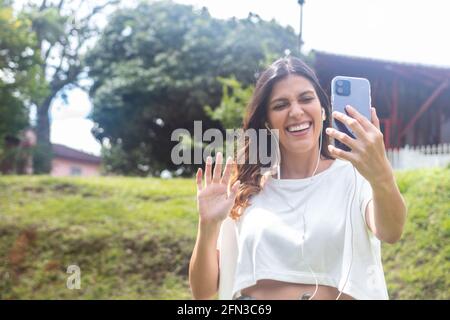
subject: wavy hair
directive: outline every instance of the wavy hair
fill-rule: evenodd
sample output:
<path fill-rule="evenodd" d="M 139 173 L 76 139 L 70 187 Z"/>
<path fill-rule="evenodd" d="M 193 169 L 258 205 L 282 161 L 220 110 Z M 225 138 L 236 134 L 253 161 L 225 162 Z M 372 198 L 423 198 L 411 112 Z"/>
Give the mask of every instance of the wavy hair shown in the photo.
<path fill-rule="evenodd" d="M 289 75 L 299 75 L 309 80 L 313 86 L 319 99 L 321 106 L 325 109 L 326 119 L 323 124 L 323 128 L 330 127 L 331 121 L 331 113 L 329 100 L 325 92 L 319 83 L 318 79 L 313 70 L 298 58 L 289 56 L 277 60 L 270 66 L 266 70 L 262 72 L 258 79 L 252 96 L 247 106 L 243 122 L 243 131 L 250 129 L 254 129 L 257 131 L 265 128 L 264 124 L 267 120 L 267 109 L 272 90 L 275 84 Z M 257 164 L 250 164 L 249 159 L 250 144 L 255 142 L 250 137 L 246 137 L 245 142 L 241 150 L 238 150 L 238 159 L 242 159 L 234 167 L 233 174 L 230 183 L 231 186 L 235 181 L 240 180 L 241 184 L 233 207 L 230 213 L 231 218 L 237 220 L 250 204 L 250 199 L 261 191 L 264 185 L 265 180 L 260 172 L 263 167 L 258 156 Z M 320 153 L 324 157 L 328 159 L 334 159 L 330 154 L 327 147 L 329 143 L 329 137 L 322 129 L 322 145 Z"/>

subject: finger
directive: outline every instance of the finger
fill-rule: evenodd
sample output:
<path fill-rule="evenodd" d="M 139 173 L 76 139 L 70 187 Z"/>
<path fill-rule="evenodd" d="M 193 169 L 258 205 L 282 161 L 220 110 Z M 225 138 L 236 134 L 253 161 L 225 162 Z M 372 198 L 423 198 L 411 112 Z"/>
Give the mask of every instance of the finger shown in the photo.
<path fill-rule="evenodd" d="M 327 134 L 332 137 L 338 140 L 346 145 L 352 149 L 352 150 L 357 149 L 358 145 L 357 141 L 351 137 L 344 133 L 340 131 L 336 130 L 332 128 L 327 128 L 326 131 Z"/>
<path fill-rule="evenodd" d="M 222 170 L 222 161 L 223 161 L 221 152 L 218 152 L 216 157 L 214 170 L 212 182 L 215 183 L 219 183 L 220 181 L 221 174 Z"/>
<path fill-rule="evenodd" d="M 226 163 L 222 178 L 220 182 L 221 183 L 228 185 L 231 174 L 232 165 L 233 161 L 231 157 L 228 157 Z"/>
<path fill-rule="evenodd" d="M 230 198 L 234 200 L 236 197 L 238 193 L 238 191 L 240 187 L 240 182 L 238 179 L 232 186 L 230 189 L 230 193 L 228 197 L 229 200 Z"/>
<path fill-rule="evenodd" d="M 335 147 L 332 145 L 328 145 L 328 149 L 331 155 L 336 158 L 349 161 L 353 163 L 354 161 L 354 157 L 352 153 Z"/>
<path fill-rule="evenodd" d="M 381 130 L 380 127 L 380 122 L 378 117 L 376 113 L 376 109 L 372 107 L 371 109 L 372 113 L 372 124 L 374 124 L 377 129 L 380 130 Z"/>
<path fill-rule="evenodd" d="M 347 105 L 345 109 L 351 117 L 355 118 L 366 131 L 370 129 L 370 121 L 364 116 L 356 109 L 353 107 L 349 105 Z"/>
<path fill-rule="evenodd" d="M 209 156 L 208 156 L 206 161 L 205 176 L 205 184 L 207 187 L 210 183 L 211 185 L 211 174 L 212 158 Z"/>
<path fill-rule="evenodd" d="M 202 182 L 202 169 L 200 168 L 198 168 L 196 175 L 197 190 L 198 192 L 202 190 L 203 189 Z"/>
<path fill-rule="evenodd" d="M 352 129 L 358 139 L 359 138 L 364 139 L 365 137 L 365 131 L 361 125 L 357 120 L 335 110 L 332 114 L 333 117 L 345 124 L 350 128 Z"/>

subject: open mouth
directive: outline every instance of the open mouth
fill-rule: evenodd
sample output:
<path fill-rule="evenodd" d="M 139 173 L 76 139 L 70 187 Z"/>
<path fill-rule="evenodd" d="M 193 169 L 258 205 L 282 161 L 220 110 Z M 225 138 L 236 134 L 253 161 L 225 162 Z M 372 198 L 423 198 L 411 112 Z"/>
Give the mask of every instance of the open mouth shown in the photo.
<path fill-rule="evenodd" d="M 301 123 L 289 126 L 286 129 L 286 131 L 290 134 L 297 136 L 306 134 L 310 130 L 312 126 L 312 122 L 310 121 L 306 121 L 308 122 L 303 122 Z"/>

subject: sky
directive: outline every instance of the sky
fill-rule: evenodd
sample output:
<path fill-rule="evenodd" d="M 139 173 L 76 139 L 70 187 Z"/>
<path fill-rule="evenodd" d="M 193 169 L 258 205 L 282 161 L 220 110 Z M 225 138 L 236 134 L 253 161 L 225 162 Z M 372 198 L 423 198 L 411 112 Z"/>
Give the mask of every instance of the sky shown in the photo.
<path fill-rule="evenodd" d="M 305 0 L 303 11 L 303 51 L 307 52 L 312 49 L 333 53 L 410 63 L 450 67 L 450 41 L 448 40 L 450 31 L 450 1 L 444 0 L 377 0 Z M 64 105 L 60 99 L 54 102 L 51 109 L 51 141 L 96 154 L 100 154 L 100 145 L 89 132 L 93 124 L 87 117 L 92 107 L 87 94 L 78 89 L 68 92 L 68 105 Z M 213 17 L 224 19 L 232 17 L 245 18 L 250 11 L 257 14 L 264 20 L 274 19 L 284 26 L 291 25 L 298 34 L 300 10 L 297 0 L 177 0 L 175 2 L 194 5 L 197 9 L 206 6 Z"/>

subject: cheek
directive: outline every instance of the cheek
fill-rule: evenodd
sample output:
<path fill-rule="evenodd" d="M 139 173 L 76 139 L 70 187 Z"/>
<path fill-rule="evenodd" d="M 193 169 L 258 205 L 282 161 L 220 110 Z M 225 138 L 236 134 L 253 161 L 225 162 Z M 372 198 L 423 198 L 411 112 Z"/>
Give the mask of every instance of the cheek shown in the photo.
<path fill-rule="evenodd" d="M 272 126 L 273 128 L 281 130 L 283 128 L 285 120 L 284 119 L 285 116 L 283 112 L 277 111 L 271 111 L 273 112 L 269 112 L 267 117 L 268 121 Z"/>
<path fill-rule="evenodd" d="M 312 106 L 310 115 L 311 114 L 314 120 L 314 135 L 318 137 L 320 136 L 322 130 L 324 130 L 324 128 L 321 128 L 324 126 L 324 122 L 322 118 L 322 109 L 320 105 L 321 104 L 314 104 L 316 105 Z"/>

